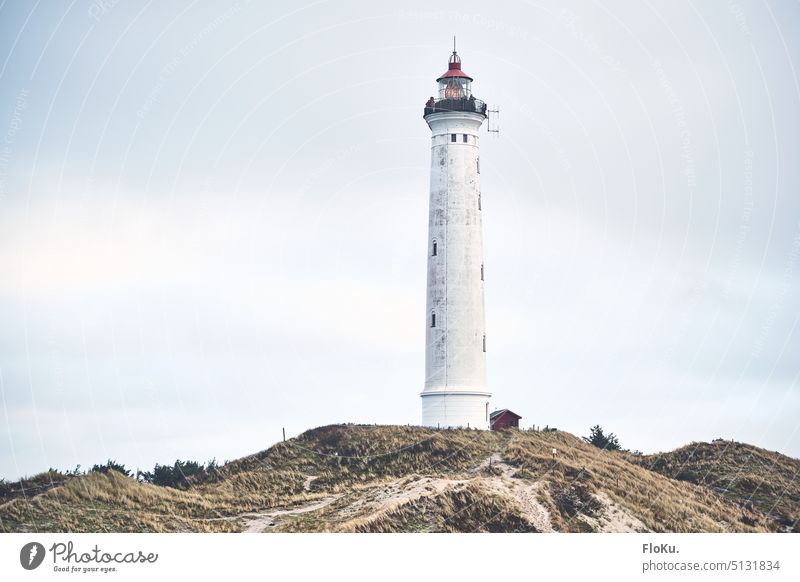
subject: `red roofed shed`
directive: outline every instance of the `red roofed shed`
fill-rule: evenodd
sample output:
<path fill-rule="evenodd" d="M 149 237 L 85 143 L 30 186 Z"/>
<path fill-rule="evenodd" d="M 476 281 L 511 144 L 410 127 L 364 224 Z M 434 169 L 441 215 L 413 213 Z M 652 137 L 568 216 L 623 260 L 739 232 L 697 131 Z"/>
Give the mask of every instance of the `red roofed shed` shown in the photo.
<path fill-rule="evenodd" d="M 508 428 L 519 428 L 519 420 L 523 417 L 507 409 L 502 409 L 492 412 L 490 415 L 490 426 L 491 430 L 500 430 Z"/>

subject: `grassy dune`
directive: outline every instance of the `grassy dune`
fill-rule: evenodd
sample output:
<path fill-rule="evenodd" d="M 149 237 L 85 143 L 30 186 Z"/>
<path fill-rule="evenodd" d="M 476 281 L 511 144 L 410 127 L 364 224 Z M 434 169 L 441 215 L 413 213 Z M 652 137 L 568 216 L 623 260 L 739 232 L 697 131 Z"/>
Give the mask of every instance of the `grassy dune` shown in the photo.
<path fill-rule="evenodd" d="M 693 443 L 671 452 L 637 458 L 637 463 L 670 478 L 703 486 L 748 508 L 754 508 L 768 517 L 769 521 L 777 521 L 786 531 L 800 531 L 800 461 L 747 444 L 730 441 L 717 440 L 711 443 Z"/>
<path fill-rule="evenodd" d="M 191 479 L 186 490 L 141 483 L 113 471 L 76 476 L 48 472 L 7 488 L 0 498 L 0 531 L 56 532 L 145 531 L 218 531 L 473 532 L 597 531 L 726 532 L 797 531 L 800 512 L 799 460 L 738 443 L 697 443 L 659 456 L 641 456 L 600 450 L 565 432 L 434 430 L 415 427 L 338 425 L 309 430 L 300 436 Z"/>

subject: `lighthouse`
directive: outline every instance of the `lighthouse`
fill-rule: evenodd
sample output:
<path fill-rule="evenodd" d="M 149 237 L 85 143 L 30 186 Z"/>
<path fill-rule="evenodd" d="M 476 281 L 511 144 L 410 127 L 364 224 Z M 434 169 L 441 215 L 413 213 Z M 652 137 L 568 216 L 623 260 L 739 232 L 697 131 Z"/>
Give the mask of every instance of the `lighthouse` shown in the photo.
<path fill-rule="evenodd" d="M 484 285 L 485 271 L 482 246 L 482 209 L 480 183 L 479 130 L 487 116 L 486 104 L 473 96 L 471 88 L 472 78 L 463 71 L 461 60 L 454 47 L 446 72 L 438 78 L 438 98 L 431 97 L 425 105 L 424 118 L 431 131 L 431 155 L 429 217 L 427 249 L 426 355 L 425 382 L 422 394 L 422 425 L 433 427 L 453 427 L 489 429 L 489 392 L 486 381 L 486 337 L 484 306 Z"/>

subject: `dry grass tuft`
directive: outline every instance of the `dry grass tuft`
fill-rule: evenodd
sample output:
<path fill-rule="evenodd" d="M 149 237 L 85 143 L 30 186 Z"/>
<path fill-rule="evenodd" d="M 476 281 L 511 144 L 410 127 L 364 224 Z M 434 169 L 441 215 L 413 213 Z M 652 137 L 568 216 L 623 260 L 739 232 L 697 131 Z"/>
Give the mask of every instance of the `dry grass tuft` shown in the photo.
<path fill-rule="evenodd" d="M 393 510 L 354 526 L 351 531 L 361 532 L 536 532 L 535 528 L 523 518 L 517 505 L 506 497 L 498 496 L 478 480 L 463 487 L 450 489 L 438 495 L 424 496 L 404 504 Z"/>

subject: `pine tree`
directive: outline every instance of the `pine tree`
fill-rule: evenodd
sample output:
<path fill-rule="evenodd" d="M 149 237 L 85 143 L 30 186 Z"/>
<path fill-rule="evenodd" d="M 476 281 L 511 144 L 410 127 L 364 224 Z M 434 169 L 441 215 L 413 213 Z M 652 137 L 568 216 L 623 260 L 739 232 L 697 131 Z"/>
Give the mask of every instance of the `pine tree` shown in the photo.
<path fill-rule="evenodd" d="M 124 464 L 119 463 L 109 458 L 104 465 L 95 464 L 90 471 L 93 472 L 108 473 L 109 470 L 114 470 L 126 476 L 132 476 L 132 472 L 127 469 Z M 74 473 L 76 476 L 79 471 L 80 465 L 77 466 Z"/>
<path fill-rule="evenodd" d="M 607 450 L 620 450 L 621 448 L 617 437 L 614 433 L 604 434 L 602 427 L 600 425 L 596 425 L 590 428 L 590 437 L 582 437 L 585 441 L 599 448 Z"/>

